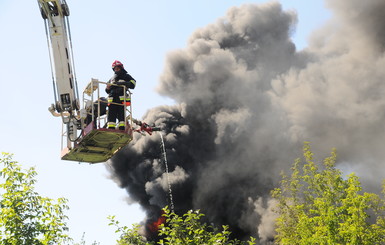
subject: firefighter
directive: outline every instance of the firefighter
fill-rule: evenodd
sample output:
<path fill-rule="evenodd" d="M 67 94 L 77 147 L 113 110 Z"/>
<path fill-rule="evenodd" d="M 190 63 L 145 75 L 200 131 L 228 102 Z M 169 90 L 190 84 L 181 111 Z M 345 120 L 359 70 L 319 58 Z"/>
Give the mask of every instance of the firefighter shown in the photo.
<path fill-rule="evenodd" d="M 86 106 L 87 114 L 86 121 L 85 119 L 85 124 L 87 125 L 93 121 L 93 128 L 96 129 L 97 127 L 97 118 L 106 114 L 107 112 L 107 99 L 104 97 L 100 97 L 99 100 L 94 101 L 93 105 L 93 109 L 92 110 L 92 105 Z M 100 108 L 99 106 L 100 104 Z M 92 113 L 93 111 L 93 115 Z"/>
<path fill-rule="evenodd" d="M 108 93 L 108 108 L 109 106 L 108 115 L 108 121 L 107 125 L 108 129 L 114 129 L 125 130 L 125 124 L 126 126 L 124 115 L 124 104 L 129 107 L 131 104 L 130 98 L 127 93 L 125 95 L 123 91 L 127 91 L 129 89 L 134 89 L 136 85 L 136 80 L 132 76 L 128 74 L 123 65 L 120 61 L 116 60 L 112 64 L 112 68 L 115 73 L 113 77 L 108 81 L 106 89 L 106 93 Z M 118 124 L 116 124 L 116 120 L 118 120 Z"/>

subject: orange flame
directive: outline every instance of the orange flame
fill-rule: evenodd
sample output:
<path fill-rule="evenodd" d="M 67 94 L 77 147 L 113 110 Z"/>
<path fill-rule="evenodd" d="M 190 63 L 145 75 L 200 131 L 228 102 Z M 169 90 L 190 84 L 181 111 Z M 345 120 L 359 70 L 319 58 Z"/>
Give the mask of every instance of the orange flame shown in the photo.
<path fill-rule="evenodd" d="M 147 224 L 148 229 L 153 233 L 157 232 L 159 229 L 159 227 L 160 225 L 165 223 L 166 219 L 167 218 L 163 216 L 163 214 L 165 212 L 162 212 L 161 216 L 155 221 L 151 223 Z"/>

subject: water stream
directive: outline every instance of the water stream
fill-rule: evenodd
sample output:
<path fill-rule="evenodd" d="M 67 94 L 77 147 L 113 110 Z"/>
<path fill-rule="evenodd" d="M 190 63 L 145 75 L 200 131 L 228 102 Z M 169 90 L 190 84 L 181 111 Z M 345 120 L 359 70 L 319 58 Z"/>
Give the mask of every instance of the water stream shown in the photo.
<path fill-rule="evenodd" d="M 170 210 L 173 214 L 174 212 L 174 206 L 172 192 L 171 186 L 169 178 L 169 174 L 167 158 L 164 141 L 163 138 L 162 133 L 159 132 L 161 139 L 161 147 L 164 161 L 165 165 L 165 169 L 167 182 L 169 191 L 170 205 Z"/>

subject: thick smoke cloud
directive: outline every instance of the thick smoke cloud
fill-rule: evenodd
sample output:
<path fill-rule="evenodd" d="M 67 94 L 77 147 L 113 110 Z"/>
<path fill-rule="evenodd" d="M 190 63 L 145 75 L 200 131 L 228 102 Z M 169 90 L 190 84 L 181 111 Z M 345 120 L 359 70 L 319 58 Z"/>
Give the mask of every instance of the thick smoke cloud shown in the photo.
<path fill-rule="evenodd" d="M 292 141 L 312 140 L 314 146 L 325 152 L 329 147 L 336 147 L 339 153 L 340 160 L 345 162 L 343 167 L 350 171 L 356 171 L 358 175 L 368 180 L 372 179 L 377 180 L 373 184 L 379 187 L 384 174 L 383 161 L 384 157 L 383 142 L 385 138 L 385 101 L 383 95 L 385 91 L 384 49 L 385 39 L 385 24 L 380 17 L 385 9 L 385 1 L 328 1 L 327 3 L 337 15 L 321 30 L 313 34 L 309 47 L 305 51 L 313 60 L 308 61 L 304 70 L 294 67 L 272 81 L 271 97 L 277 108 L 284 111 L 286 120 L 290 123 L 287 131 Z"/>
<path fill-rule="evenodd" d="M 207 220 L 215 225 L 228 224 L 237 238 L 244 238 L 252 235 L 265 242 L 273 237 L 274 214 L 271 209 L 275 202 L 268 196 L 280 179 L 279 172 L 288 170 L 295 158 L 300 156 L 303 141 L 311 141 L 314 151 L 323 157 L 335 146 L 339 154 L 339 166 L 345 171 L 356 171 L 368 187 L 379 186 L 384 175 L 383 160 L 385 156 L 384 146 L 385 136 L 385 60 L 384 56 L 385 26 L 382 15 L 385 11 L 385 2 L 381 0 L 363 1 L 353 0 L 330 0 L 326 2 L 334 14 L 333 19 L 310 36 L 309 47 L 298 52 L 290 37 L 295 29 L 297 18 L 295 12 L 283 11 L 279 3 L 274 2 L 258 5 L 245 5 L 229 9 L 225 17 L 193 33 L 186 48 L 168 54 L 163 74 L 160 78 L 159 93 L 175 100 L 175 106 L 162 106 L 149 110 L 142 120 L 162 127 L 169 169 L 169 181 L 166 176 L 159 134 L 148 137 L 136 136 L 131 144 L 111 160 L 113 178 L 128 192 L 131 200 L 139 203 L 147 213 L 149 221 L 158 217 L 160 208 L 170 203 L 168 184 L 171 185 L 176 213 L 198 208 L 206 215 Z"/>

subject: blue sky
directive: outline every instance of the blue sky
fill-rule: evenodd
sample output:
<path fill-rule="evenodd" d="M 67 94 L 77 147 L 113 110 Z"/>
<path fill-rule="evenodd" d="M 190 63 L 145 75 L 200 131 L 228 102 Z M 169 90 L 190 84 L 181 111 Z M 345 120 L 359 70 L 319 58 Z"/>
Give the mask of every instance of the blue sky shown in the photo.
<path fill-rule="evenodd" d="M 61 119 L 52 117 L 46 108 L 54 101 L 48 52 L 43 22 L 36 1 L 32 0 L 0 0 L 0 71 L 1 97 L 4 103 L 2 107 L 0 133 L 0 151 L 13 153 L 16 160 L 26 168 L 35 166 L 38 173 L 37 191 L 42 195 L 54 198 L 65 197 L 69 199 L 69 218 L 70 235 L 78 242 L 84 231 L 87 242 L 96 240 L 102 244 L 113 244 L 116 238 L 113 227 L 108 227 L 107 215 L 113 214 L 125 225 L 140 222 L 144 215 L 137 204 L 128 205 L 126 201 L 128 195 L 108 177 L 108 163 L 92 165 L 60 160 Z M 225 15 L 228 8 L 246 3 L 263 3 L 268 1 L 224 1 L 214 0 L 178 1 L 174 0 L 156 1 L 123 1 L 119 0 L 101 1 L 84 0 L 80 1 L 67 0 L 71 12 L 70 21 L 78 85 L 81 92 L 92 77 L 105 81 L 112 75 L 110 65 L 116 59 L 122 61 L 128 71 L 137 81 L 137 87 L 133 92 L 133 117 L 140 119 L 148 109 L 160 105 L 174 103 L 170 99 L 161 97 L 155 91 L 167 52 L 185 47 L 188 39 L 194 30 L 214 22 L 219 18 Z M 321 0 L 304 1 L 300 0 L 281 0 L 284 10 L 296 10 L 298 15 L 298 26 L 292 38 L 299 49 L 305 48 L 308 35 L 323 24 L 330 16 Z"/>

